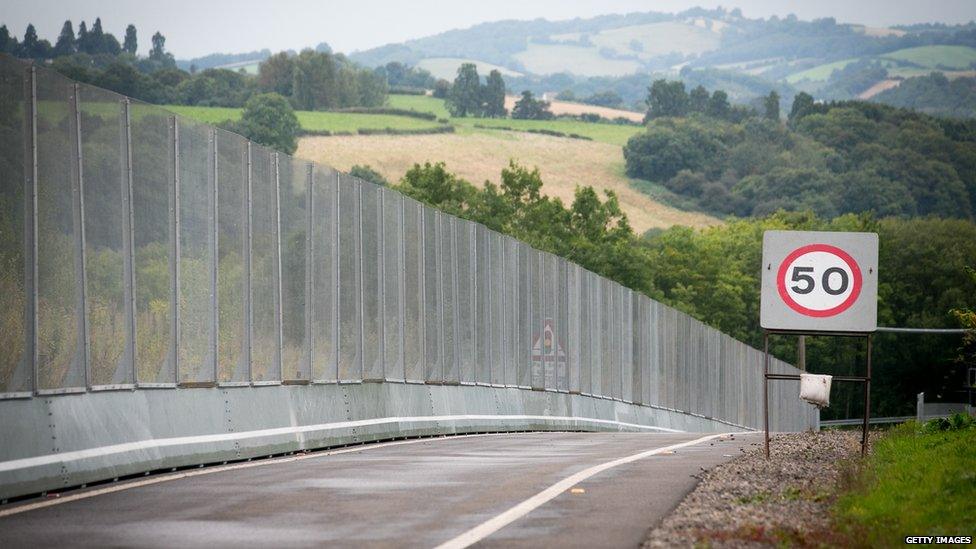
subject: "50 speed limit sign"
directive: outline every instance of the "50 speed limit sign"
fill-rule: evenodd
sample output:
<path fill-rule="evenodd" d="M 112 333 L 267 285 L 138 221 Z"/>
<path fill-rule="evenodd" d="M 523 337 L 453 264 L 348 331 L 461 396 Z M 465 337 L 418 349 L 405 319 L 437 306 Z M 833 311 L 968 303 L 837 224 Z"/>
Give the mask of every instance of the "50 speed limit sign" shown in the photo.
<path fill-rule="evenodd" d="M 764 329 L 833 332 L 874 332 L 877 323 L 878 238 L 876 233 L 816 232 L 796 231 L 765 231 L 763 243 L 763 263 L 760 324 Z"/>

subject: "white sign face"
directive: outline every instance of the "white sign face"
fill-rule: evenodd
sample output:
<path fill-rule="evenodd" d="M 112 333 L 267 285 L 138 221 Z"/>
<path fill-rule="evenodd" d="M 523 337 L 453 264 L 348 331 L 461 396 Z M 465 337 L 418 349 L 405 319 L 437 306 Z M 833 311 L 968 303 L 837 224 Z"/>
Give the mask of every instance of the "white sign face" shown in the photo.
<path fill-rule="evenodd" d="M 833 332 L 870 332 L 876 329 L 877 262 L 878 239 L 875 233 L 853 233 L 786 231 L 768 231 L 764 234 L 761 306 L 761 326 L 766 329 Z"/>

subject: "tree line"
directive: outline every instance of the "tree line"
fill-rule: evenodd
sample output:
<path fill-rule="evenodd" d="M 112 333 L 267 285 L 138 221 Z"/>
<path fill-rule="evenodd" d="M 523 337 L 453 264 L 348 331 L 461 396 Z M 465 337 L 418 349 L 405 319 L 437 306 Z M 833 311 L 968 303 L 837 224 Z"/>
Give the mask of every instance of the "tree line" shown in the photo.
<path fill-rule="evenodd" d="M 682 83 L 657 81 L 649 88 L 647 130 L 631 138 L 624 148 L 627 175 L 653 182 L 711 212 L 741 216 L 767 215 L 778 210 L 810 210 L 824 217 L 872 211 L 879 215 L 929 215 L 973 219 L 976 193 L 976 122 L 943 119 L 884 105 L 854 101 L 819 103 L 805 92 L 795 96 L 786 125 L 779 121 L 778 97 L 771 93 L 765 98 L 762 112 L 742 107 L 727 108 L 721 91 L 686 94 Z"/>
<path fill-rule="evenodd" d="M 138 57 L 138 39 L 136 26 L 128 24 L 122 44 L 110 33 L 103 30 L 100 18 L 96 19 L 90 30 L 82 21 L 76 35 L 71 21 L 66 21 L 54 46 L 48 41 L 39 38 L 33 25 L 28 26 L 22 41 L 11 35 L 5 25 L 0 27 L 0 51 L 23 58 L 50 62 L 52 68 L 70 78 L 151 103 L 230 107 L 243 107 L 252 96 L 265 93 L 279 93 L 296 109 L 315 110 L 360 106 L 371 107 L 384 104 L 388 90 L 385 74 L 358 67 L 340 54 L 333 54 L 329 48 L 309 49 L 293 55 L 282 51 L 260 63 L 257 78 L 241 70 L 215 69 L 185 71 L 177 68 L 173 55 L 166 51 L 166 38 L 158 31 L 151 37 L 151 47 L 146 57 Z"/>
<path fill-rule="evenodd" d="M 459 68 L 454 82 L 448 86 L 442 85 L 435 89 L 435 96 L 442 96 L 445 100 L 445 106 L 453 117 L 467 117 L 504 118 L 509 114 L 505 106 L 506 86 L 501 74 L 498 70 L 492 70 L 483 84 L 478 74 L 476 65 L 472 63 L 464 63 Z M 546 120 L 554 117 L 549 108 L 549 103 L 535 98 L 531 91 L 525 90 L 515 104 L 511 114 L 512 119 L 523 119 Z"/>

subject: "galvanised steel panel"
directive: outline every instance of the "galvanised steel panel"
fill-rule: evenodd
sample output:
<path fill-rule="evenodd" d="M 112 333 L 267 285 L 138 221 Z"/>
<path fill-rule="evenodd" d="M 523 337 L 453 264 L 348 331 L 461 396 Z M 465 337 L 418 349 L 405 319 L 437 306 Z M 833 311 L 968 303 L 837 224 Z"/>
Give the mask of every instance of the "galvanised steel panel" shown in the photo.
<path fill-rule="evenodd" d="M 382 257 L 381 250 L 382 221 L 379 188 L 370 182 L 358 181 L 361 192 L 361 244 L 362 254 L 361 259 L 362 303 L 362 323 L 363 379 L 375 381 L 384 379 L 383 353 L 382 288 L 380 279 L 382 271 L 381 266 Z"/>
<path fill-rule="evenodd" d="M 311 244 L 312 282 L 311 286 L 312 320 L 312 368 L 313 380 L 321 382 L 336 382 L 338 378 L 338 299 L 337 295 L 338 283 L 338 174 L 330 168 L 316 165 L 312 173 L 312 240 Z"/>
<path fill-rule="evenodd" d="M 403 248 L 404 237 L 402 213 L 403 195 L 390 189 L 382 189 L 383 267 L 382 283 L 383 289 L 384 376 L 386 380 L 401 381 L 405 379 L 403 356 L 403 307 L 404 275 Z"/>
<path fill-rule="evenodd" d="M 248 369 L 249 365 L 247 341 L 247 295 L 246 276 L 248 203 L 247 144 L 243 137 L 218 129 L 216 133 L 217 167 L 217 302 L 218 324 L 217 381 L 242 383 L 249 381 Z"/>
<path fill-rule="evenodd" d="M 476 382 L 475 321 L 476 317 L 475 304 L 475 263 L 476 259 L 475 232 L 476 224 L 462 219 L 458 219 L 456 223 L 457 271 L 457 283 L 458 299 L 457 303 L 458 321 L 458 347 L 459 379 L 461 383 L 470 384 Z"/>
<path fill-rule="evenodd" d="M 425 378 L 424 359 L 424 274 L 422 211 L 422 204 L 405 196 L 403 200 L 404 286 L 404 319 L 403 330 L 405 379 L 410 382 L 423 382 Z"/>
<path fill-rule="evenodd" d="M 556 373 L 557 389 L 566 392 L 570 391 L 569 340 L 569 304 L 568 265 L 566 261 L 557 257 L 556 262 L 557 271 L 556 308 L 555 336 L 556 346 Z"/>
<path fill-rule="evenodd" d="M 567 353 L 569 382 L 568 388 L 569 392 L 578 393 L 581 389 L 581 374 L 580 355 L 581 335 L 580 282 L 581 269 L 578 265 L 566 262 L 567 274 L 567 310 L 566 314 L 568 323 L 566 332 L 567 336 L 565 348 Z"/>
<path fill-rule="evenodd" d="M 530 305 L 531 316 L 530 325 L 531 357 L 532 365 L 531 388 L 542 390 L 546 388 L 545 379 L 545 366 L 542 353 L 542 339 L 545 322 L 545 281 L 543 263 L 543 255 L 532 248 L 529 252 L 530 286 L 532 291 Z"/>
<path fill-rule="evenodd" d="M 580 329 L 579 333 L 580 393 L 585 394 L 591 394 L 592 390 L 593 364 L 593 339 L 592 335 L 596 328 L 592 319 L 594 308 L 592 287 L 592 273 L 581 268 L 579 276 L 579 301 Z"/>
<path fill-rule="evenodd" d="M 338 360 L 338 374 L 340 382 L 356 382 L 362 380 L 363 372 L 362 349 L 362 300 L 361 269 L 362 257 L 360 215 L 360 185 L 357 179 L 345 174 L 339 174 L 338 242 L 339 276 L 338 297 L 339 301 Z"/>
<path fill-rule="evenodd" d="M 308 300 L 307 296 L 309 271 L 307 262 L 310 244 L 309 237 L 309 194 L 310 164 L 280 154 L 279 159 L 280 241 L 282 348 L 282 379 L 293 381 L 311 381 L 310 342 L 306 329 Z"/>
<path fill-rule="evenodd" d="M 505 342 L 504 333 L 507 322 L 504 312 L 504 279 L 505 269 L 503 240 L 500 234 L 490 230 L 488 234 L 490 266 L 492 266 L 488 279 L 490 286 L 489 290 L 491 298 L 489 306 L 490 320 L 490 347 L 491 353 L 490 384 L 501 387 L 505 382 Z"/>
<path fill-rule="evenodd" d="M 512 237 L 503 237 L 505 253 L 505 280 L 504 284 L 505 294 L 505 323 L 506 351 L 505 382 L 506 386 L 514 387 L 519 385 L 519 366 L 521 355 L 519 344 L 521 332 L 519 328 L 520 316 L 520 303 L 519 242 Z"/>
<path fill-rule="evenodd" d="M 633 292 L 629 293 L 631 311 L 630 315 L 631 323 L 631 345 L 629 346 L 630 362 L 632 368 L 631 401 L 635 403 L 645 403 L 645 397 L 643 385 L 645 375 L 644 360 L 646 345 L 644 323 L 641 302 L 642 295 Z"/>
<path fill-rule="evenodd" d="M 424 276 L 424 294 L 425 302 L 424 307 L 425 329 L 425 378 L 426 382 L 439 383 L 443 382 L 443 373 L 441 349 L 441 291 L 439 278 L 440 274 L 439 269 L 440 258 L 438 253 L 439 245 L 438 211 L 424 205 L 423 210 Z"/>
<path fill-rule="evenodd" d="M 172 115 L 154 106 L 133 102 L 130 106 L 130 137 L 132 152 L 132 167 L 135 298 L 136 346 L 136 382 L 148 384 L 176 383 L 176 350 L 174 305 L 176 301 L 174 293 L 176 264 L 175 255 L 176 208 L 174 131 Z M 242 264 L 238 269 L 238 277 L 242 281 Z M 238 219 L 245 217 L 239 211 Z M 240 262 L 241 251 L 237 255 Z"/>
<path fill-rule="evenodd" d="M 179 381 L 186 383 L 214 382 L 215 347 L 212 272 L 215 265 L 214 248 L 214 196 L 210 128 L 205 125 L 181 119 L 178 125 L 179 181 L 179 262 L 178 266 L 179 298 L 179 352 L 178 361 Z"/>
<path fill-rule="evenodd" d="M 621 398 L 626 402 L 631 402 L 635 400 L 634 394 L 635 370 L 633 362 L 633 309 L 632 299 L 633 293 L 628 289 L 621 286 L 621 316 L 622 334 L 620 347 L 622 359 L 622 376 Z"/>
<path fill-rule="evenodd" d="M 521 242 L 517 243 L 518 266 L 518 329 L 517 350 L 518 386 L 523 387 L 531 387 L 533 378 L 532 339 L 532 296 L 535 290 L 532 285 L 532 250 L 527 244 Z"/>
<path fill-rule="evenodd" d="M 601 366 L 602 370 L 601 377 L 601 396 L 608 398 L 614 398 L 617 386 L 615 382 L 619 383 L 619 378 L 615 373 L 618 364 L 615 360 L 614 336 L 617 328 L 617 319 L 614 313 L 613 283 L 607 279 L 599 278 L 601 297 Z"/>
<path fill-rule="evenodd" d="M 493 266 L 490 260 L 489 229 L 481 225 L 477 225 L 475 233 L 476 258 L 475 285 L 475 316 L 476 320 L 475 337 L 475 345 L 477 357 L 475 382 L 482 384 L 491 384 L 491 359 L 492 355 L 491 326 L 491 274 Z"/>
<path fill-rule="evenodd" d="M 127 296 L 124 235 L 127 229 L 128 205 L 127 141 L 122 97 L 111 92 L 87 86 L 80 86 L 79 109 L 81 132 L 85 242 L 87 319 L 89 354 L 90 382 L 92 386 L 107 386 L 134 383 L 130 350 Z"/>
<path fill-rule="evenodd" d="M 440 213 L 438 217 L 439 229 L 439 287 L 441 302 L 441 321 L 440 325 L 441 339 L 441 353 L 443 373 L 443 382 L 448 383 L 459 383 L 460 378 L 457 348 L 458 315 L 457 308 L 457 276 L 455 226 L 455 217 Z"/>
<path fill-rule="evenodd" d="M 556 378 L 558 345 L 555 335 L 555 324 L 557 320 L 557 298 L 558 284 L 556 258 L 551 254 L 544 252 L 539 252 L 542 260 L 543 316 L 543 321 L 539 329 L 540 333 L 539 342 L 544 368 L 544 389 L 553 391 L 557 389 L 557 382 Z"/>
<path fill-rule="evenodd" d="M 251 148 L 250 280 L 251 326 L 250 334 L 251 378 L 253 382 L 281 381 L 280 321 L 278 314 L 280 310 L 279 262 L 277 169 L 273 151 L 252 143 Z"/>
<path fill-rule="evenodd" d="M 30 77 L 31 68 L 9 56 L 0 56 L 0 118 L 3 122 L 0 138 L 0 202 L 0 234 L 5 235 L 0 241 L 0 277 L 4 287 L 0 294 L 0 310 L 5 317 L 0 322 L 4 327 L 4 351 L 0 357 L 0 396 L 30 393 L 33 388 L 33 265 L 33 203 L 34 177 L 32 87 Z"/>

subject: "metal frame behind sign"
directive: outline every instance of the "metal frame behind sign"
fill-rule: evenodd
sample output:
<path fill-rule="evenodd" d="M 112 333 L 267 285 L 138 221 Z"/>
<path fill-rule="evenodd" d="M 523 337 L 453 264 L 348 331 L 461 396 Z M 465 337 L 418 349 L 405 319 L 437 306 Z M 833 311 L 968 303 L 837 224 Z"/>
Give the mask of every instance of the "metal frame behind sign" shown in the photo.
<path fill-rule="evenodd" d="M 864 376 L 832 376 L 833 381 L 863 383 L 864 412 L 862 428 L 861 455 L 866 455 L 868 440 L 868 427 L 870 419 L 870 389 L 873 334 L 876 329 L 877 261 L 877 235 L 872 233 L 814 232 L 810 231 L 767 231 L 763 238 L 763 280 L 761 312 L 761 324 L 763 328 L 764 370 L 763 381 L 764 451 L 766 459 L 770 458 L 769 443 L 769 380 L 799 381 L 800 374 L 770 374 L 769 339 L 771 335 L 800 335 L 800 362 L 805 362 L 804 336 L 826 336 L 864 338 L 866 343 L 866 367 Z M 791 305 L 779 280 L 787 263 L 803 250 L 831 252 L 843 258 L 851 266 L 856 283 L 854 293 L 839 312 L 827 315 L 810 312 L 798 305 Z M 775 292 L 786 303 L 779 303 L 771 294 Z M 819 318 L 834 317 L 830 322 Z M 824 286 L 828 282 L 824 274 Z"/>

